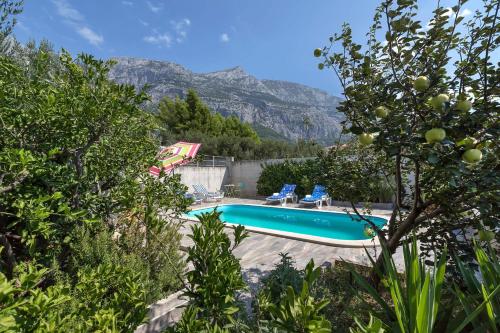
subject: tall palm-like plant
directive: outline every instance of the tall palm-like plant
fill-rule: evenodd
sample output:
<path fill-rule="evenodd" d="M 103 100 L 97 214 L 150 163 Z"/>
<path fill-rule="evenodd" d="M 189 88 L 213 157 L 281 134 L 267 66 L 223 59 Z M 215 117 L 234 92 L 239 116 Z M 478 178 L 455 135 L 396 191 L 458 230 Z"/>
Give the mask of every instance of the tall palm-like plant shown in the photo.
<path fill-rule="evenodd" d="M 492 297 L 499 292 L 500 278 L 500 262 L 494 249 L 488 244 L 488 252 L 476 244 L 475 247 L 475 255 L 478 266 L 479 272 L 473 271 L 459 259 L 455 258 L 458 267 L 464 282 L 465 292 L 458 285 L 454 285 L 454 293 L 460 302 L 462 309 L 457 321 L 468 316 L 475 316 L 471 323 L 474 328 L 477 332 L 499 332 L 500 322 L 500 297 Z M 465 324 L 459 324 L 457 328 L 465 327 Z"/>
<path fill-rule="evenodd" d="M 447 252 L 445 248 L 441 256 L 433 268 L 428 268 L 419 257 L 416 240 L 414 238 L 411 244 L 405 243 L 403 247 L 405 270 L 404 274 L 398 273 L 393 259 L 388 250 L 383 246 L 383 254 L 385 273 L 377 272 L 389 292 L 393 302 L 392 306 L 387 303 L 373 286 L 359 274 L 352 270 L 356 282 L 363 288 L 383 307 L 387 314 L 386 318 L 373 318 L 367 325 L 356 320 L 358 328 L 351 332 L 382 332 L 386 330 L 390 332 L 413 333 L 443 332 L 461 332 L 467 325 L 471 325 L 479 332 L 489 331 L 497 332 L 499 307 L 498 300 L 494 298 L 500 290 L 498 282 L 500 278 L 500 271 L 498 262 L 494 253 L 489 258 L 484 250 L 476 245 L 475 251 L 482 278 L 477 278 L 471 268 L 458 261 L 460 269 L 466 285 L 463 291 L 455 285 L 454 291 L 460 301 L 461 306 L 448 311 L 446 316 L 439 316 L 439 311 L 444 305 L 442 299 L 445 276 Z M 478 316 L 485 317 L 485 320 L 475 320 Z M 370 259 L 374 265 L 374 260 L 370 255 Z"/>

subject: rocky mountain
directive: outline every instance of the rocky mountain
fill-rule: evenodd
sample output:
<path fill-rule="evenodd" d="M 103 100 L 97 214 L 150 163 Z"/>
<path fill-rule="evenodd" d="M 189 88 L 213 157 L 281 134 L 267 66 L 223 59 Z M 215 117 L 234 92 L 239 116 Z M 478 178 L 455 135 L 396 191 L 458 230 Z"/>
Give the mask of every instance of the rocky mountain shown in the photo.
<path fill-rule="evenodd" d="M 340 130 L 340 122 L 344 117 L 335 110 L 342 99 L 330 95 L 324 91 L 291 82 L 271 80 L 260 80 L 245 72 L 241 67 L 237 67 L 210 73 L 195 73 L 175 63 L 134 58 L 116 58 L 117 63 L 113 68 L 110 74 L 110 78 L 120 83 L 131 84 L 139 88 L 147 84 L 151 88 L 147 91 L 152 97 L 152 102 L 155 106 L 163 96 L 174 97 L 178 95 L 183 98 L 188 88 L 192 88 L 196 90 L 203 101 L 207 103 L 213 111 L 218 112 L 225 116 L 235 115 L 244 121 L 257 125 L 260 129 L 265 128 L 272 130 L 289 139 L 305 138 L 312 138 L 326 144 L 330 143 Z"/>

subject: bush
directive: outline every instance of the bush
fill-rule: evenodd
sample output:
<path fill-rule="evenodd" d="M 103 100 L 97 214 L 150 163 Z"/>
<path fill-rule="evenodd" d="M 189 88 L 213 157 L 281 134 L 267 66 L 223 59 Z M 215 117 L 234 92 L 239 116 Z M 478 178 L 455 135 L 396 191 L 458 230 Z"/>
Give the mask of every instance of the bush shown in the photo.
<path fill-rule="evenodd" d="M 0 272 L 0 332 L 55 332 L 88 332 L 92 331 L 111 332 L 133 332 L 135 328 L 145 320 L 147 312 L 143 285 L 137 281 L 138 277 L 131 268 L 119 265 L 101 265 L 94 269 L 86 267 L 77 272 L 73 286 L 70 282 L 59 281 L 44 289 L 43 285 L 55 278 L 54 272 L 30 265 L 18 265 L 19 271 L 15 280 L 9 280 Z"/>
<path fill-rule="evenodd" d="M 180 288 L 180 283 L 175 274 L 172 264 L 179 270 L 183 270 L 184 264 L 178 251 L 179 241 L 179 236 L 176 230 L 171 228 L 166 232 L 158 235 L 161 240 L 154 241 L 147 246 L 136 246 L 137 240 L 124 233 L 120 238 L 116 233 L 113 239 L 113 233 L 100 225 L 96 231 L 86 227 L 79 227 L 75 230 L 72 241 L 71 248 L 73 255 L 71 259 L 71 271 L 76 272 L 83 267 L 96 267 L 100 265 L 123 265 L 138 275 L 136 278 L 144 287 L 147 302 L 151 303 L 167 296 Z"/>
<path fill-rule="evenodd" d="M 260 292 L 266 293 L 269 297 L 269 301 L 273 303 L 278 303 L 281 298 L 285 295 L 288 286 L 291 286 L 295 292 L 299 292 L 301 287 L 303 276 L 303 272 L 295 268 L 293 259 L 286 253 L 280 253 L 280 261 L 271 272 L 271 273 L 260 281 L 263 286 Z"/>
<path fill-rule="evenodd" d="M 320 154 L 318 158 L 299 161 L 286 161 L 281 163 L 265 164 L 257 183 L 257 194 L 268 196 L 275 192 L 279 192 L 285 183 L 298 185 L 295 191 L 300 197 L 311 193 L 315 184 L 321 184 L 328 187 L 331 196 L 336 200 L 342 201 L 365 202 L 392 202 L 393 190 L 383 174 L 382 166 L 383 162 L 376 164 L 374 168 L 367 168 L 367 161 L 380 160 L 374 152 L 360 152 L 355 145 L 351 148 L 333 149 L 325 154 Z"/>
<path fill-rule="evenodd" d="M 303 196 L 307 193 L 311 192 L 315 183 L 320 183 L 321 179 L 320 175 L 319 164 L 317 160 L 309 159 L 311 160 L 299 161 L 287 161 L 280 163 L 263 165 L 263 168 L 260 176 L 257 182 L 257 193 L 261 195 L 268 196 L 275 192 L 279 192 L 285 183 L 294 184 L 298 185 L 295 191 L 299 196 Z"/>
<path fill-rule="evenodd" d="M 193 267 L 186 275 L 187 284 L 185 293 L 190 299 L 190 305 L 199 310 L 192 310 L 199 312 L 198 317 L 201 318 L 212 326 L 218 325 L 221 327 L 234 321 L 233 317 L 239 310 L 237 298 L 237 293 L 246 289 L 246 285 L 243 279 L 239 260 L 231 253 L 248 235 L 241 225 L 234 228 L 234 241 L 231 240 L 224 230 L 224 225 L 220 218 L 220 213 L 215 210 L 209 213 L 202 213 L 199 217 L 199 224 L 191 225 L 192 238 L 194 245 L 189 248 L 187 260 Z"/>

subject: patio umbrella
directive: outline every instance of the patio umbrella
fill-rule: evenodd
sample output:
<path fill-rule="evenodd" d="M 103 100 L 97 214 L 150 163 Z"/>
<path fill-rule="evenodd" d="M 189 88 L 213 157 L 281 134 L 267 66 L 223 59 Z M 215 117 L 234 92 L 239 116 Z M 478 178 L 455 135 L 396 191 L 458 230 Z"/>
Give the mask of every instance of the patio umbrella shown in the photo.
<path fill-rule="evenodd" d="M 175 167 L 186 163 L 196 156 L 201 144 L 197 143 L 182 142 L 178 142 L 175 144 L 167 147 L 161 150 L 158 155 L 159 165 L 157 166 L 152 166 L 149 170 L 152 175 L 158 176 L 162 170 L 166 172 L 172 171 Z"/>

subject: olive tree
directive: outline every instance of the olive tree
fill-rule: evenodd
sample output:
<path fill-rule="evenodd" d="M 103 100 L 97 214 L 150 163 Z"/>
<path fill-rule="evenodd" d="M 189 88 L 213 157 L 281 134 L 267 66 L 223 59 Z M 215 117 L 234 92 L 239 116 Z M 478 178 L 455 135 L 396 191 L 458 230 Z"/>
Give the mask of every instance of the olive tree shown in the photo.
<path fill-rule="evenodd" d="M 341 84 L 345 98 L 339 109 L 346 117 L 344 131 L 358 136 L 360 144 L 383 154 L 393 167 L 395 205 L 386 230 L 377 230 L 380 241 L 393 253 L 404 237 L 413 231 L 417 232 L 424 248 L 436 249 L 447 243 L 449 248 L 457 250 L 470 243 L 466 231 L 478 230 L 483 238 L 495 237 L 491 230 L 498 228 L 498 204 L 500 177 L 498 171 L 499 93 L 500 70 L 498 64 L 498 46 L 500 41 L 498 16 L 500 3 L 496 1 L 484 1 L 482 10 L 476 10 L 467 22 L 462 14 L 467 0 L 459 0 L 452 8 L 443 8 L 438 1 L 431 20 L 427 24 L 418 20 L 421 14 L 416 0 L 385 0 L 377 7 L 365 46 L 354 42 L 349 24 L 344 24 L 341 32 L 330 37 L 328 46 L 314 50 L 314 55 L 322 59 L 319 68 L 332 69 Z M 382 257 L 378 257 L 378 264 L 382 266 Z"/>

